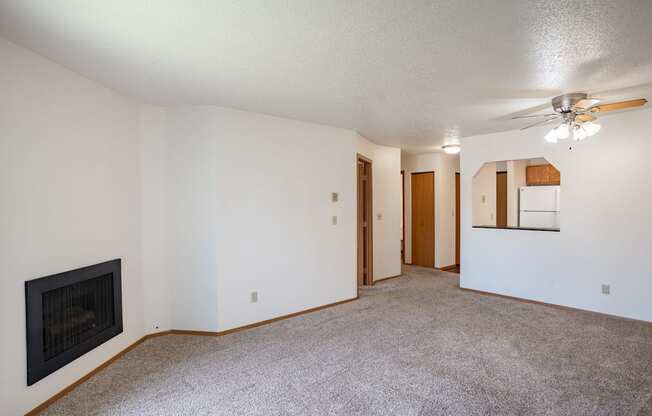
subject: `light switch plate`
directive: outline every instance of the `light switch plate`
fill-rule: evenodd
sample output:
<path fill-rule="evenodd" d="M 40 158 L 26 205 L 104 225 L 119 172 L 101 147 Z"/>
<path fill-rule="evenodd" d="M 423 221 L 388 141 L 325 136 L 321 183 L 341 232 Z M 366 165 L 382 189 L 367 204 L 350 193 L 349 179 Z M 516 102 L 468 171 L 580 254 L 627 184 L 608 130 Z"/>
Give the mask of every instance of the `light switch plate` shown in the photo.
<path fill-rule="evenodd" d="M 337 225 L 337 220 L 338 222 L 337 216 L 332 216 L 332 225 Z"/>
<path fill-rule="evenodd" d="M 610 285 L 608 284 L 602 284 L 601 288 L 602 290 L 602 294 L 609 295 L 610 293 Z"/>
<path fill-rule="evenodd" d="M 337 192 L 333 192 L 331 198 L 332 202 L 338 202 L 338 194 Z"/>
<path fill-rule="evenodd" d="M 257 303 L 258 299 L 258 295 L 257 291 L 253 291 L 252 293 L 251 291 L 251 303 Z"/>

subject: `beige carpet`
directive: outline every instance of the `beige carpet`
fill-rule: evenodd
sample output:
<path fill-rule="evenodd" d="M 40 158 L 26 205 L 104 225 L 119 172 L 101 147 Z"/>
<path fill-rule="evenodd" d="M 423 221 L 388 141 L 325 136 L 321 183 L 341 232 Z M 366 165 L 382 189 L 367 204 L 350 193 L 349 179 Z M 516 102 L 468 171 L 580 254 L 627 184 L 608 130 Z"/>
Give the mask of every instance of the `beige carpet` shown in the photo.
<path fill-rule="evenodd" d="M 652 325 L 515 301 L 459 290 L 458 275 L 410 267 L 404 277 L 384 281 L 365 291 L 358 301 L 223 337 L 167 336 L 151 339 L 116 362 L 48 409 L 45 415 L 497 415 L 652 415 Z"/>

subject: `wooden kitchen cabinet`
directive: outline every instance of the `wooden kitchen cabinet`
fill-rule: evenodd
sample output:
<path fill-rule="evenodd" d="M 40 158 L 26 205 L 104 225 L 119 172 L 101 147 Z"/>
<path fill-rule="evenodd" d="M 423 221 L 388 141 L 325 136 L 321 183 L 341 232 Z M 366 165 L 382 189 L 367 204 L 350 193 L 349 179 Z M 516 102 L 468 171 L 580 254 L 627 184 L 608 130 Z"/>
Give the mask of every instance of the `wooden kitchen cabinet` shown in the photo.
<path fill-rule="evenodd" d="M 527 166 L 526 171 L 526 182 L 528 186 L 560 185 L 560 172 L 555 167 L 550 164 L 545 165 L 537 165 Z"/>

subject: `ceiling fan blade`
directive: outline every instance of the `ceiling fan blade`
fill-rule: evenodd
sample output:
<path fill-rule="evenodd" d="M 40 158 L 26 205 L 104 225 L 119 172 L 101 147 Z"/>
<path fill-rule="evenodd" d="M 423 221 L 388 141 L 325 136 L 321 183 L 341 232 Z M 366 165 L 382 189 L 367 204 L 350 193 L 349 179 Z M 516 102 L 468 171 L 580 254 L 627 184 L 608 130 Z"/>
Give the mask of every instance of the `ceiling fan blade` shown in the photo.
<path fill-rule="evenodd" d="M 574 108 L 583 109 L 585 110 L 590 108 L 594 106 L 600 102 L 601 101 L 600 99 L 592 98 L 588 98 L 579 101 L 573 106 Z"/>
<path fill-rule="evenodd" d="M 588 122 L 596 120 L 596 117 L 593 116 L 589 114 L 578 114 L 575 118 L 576 121 L 583 122 Z"/>
<path fill-rule="evenodd" d="M 558 117 L 553 117 L 555 118 L 549 118 L 545 120 L 539 121 L 538 122 L 527 126 L 520 129 L 520 130 L 524 130 L 537 126 L 543 125 L 548 123 L 552 121 L 554 121 L 558 119 Z"/>
<path fill-rule="evenodd" d="M 643 99 L 638 99 L 619 102 L 601 105 L 596 106 L 590 109 L 590 111 L 595 112 L 605 112 L 618 110 L 636 107 L 642 106 L 647 103 L 647 99 L 641 98 Z"/>
<path fill-rule="evenodd" d="M 517 116 L 510 118 L 513 119 L 521 119 L 528 118 L 545 117 L 558 116 L 558 114 L 556 113 L 551 113 L 547 114 L 543 114 L 531 115 Z"/>

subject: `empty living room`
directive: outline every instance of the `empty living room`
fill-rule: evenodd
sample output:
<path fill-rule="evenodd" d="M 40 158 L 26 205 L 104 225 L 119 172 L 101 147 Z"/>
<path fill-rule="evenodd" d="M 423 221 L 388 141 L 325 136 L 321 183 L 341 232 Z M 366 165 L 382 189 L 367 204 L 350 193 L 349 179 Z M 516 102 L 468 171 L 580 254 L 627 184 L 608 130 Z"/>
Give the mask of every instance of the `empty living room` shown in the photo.
<path fill-rule="evenodd" d="M 652 1 L 648 0 L 391 0 L 110 0 L 0 0 L 0 416 L 438 415 L 652 416 L 652 106 Z"/>

